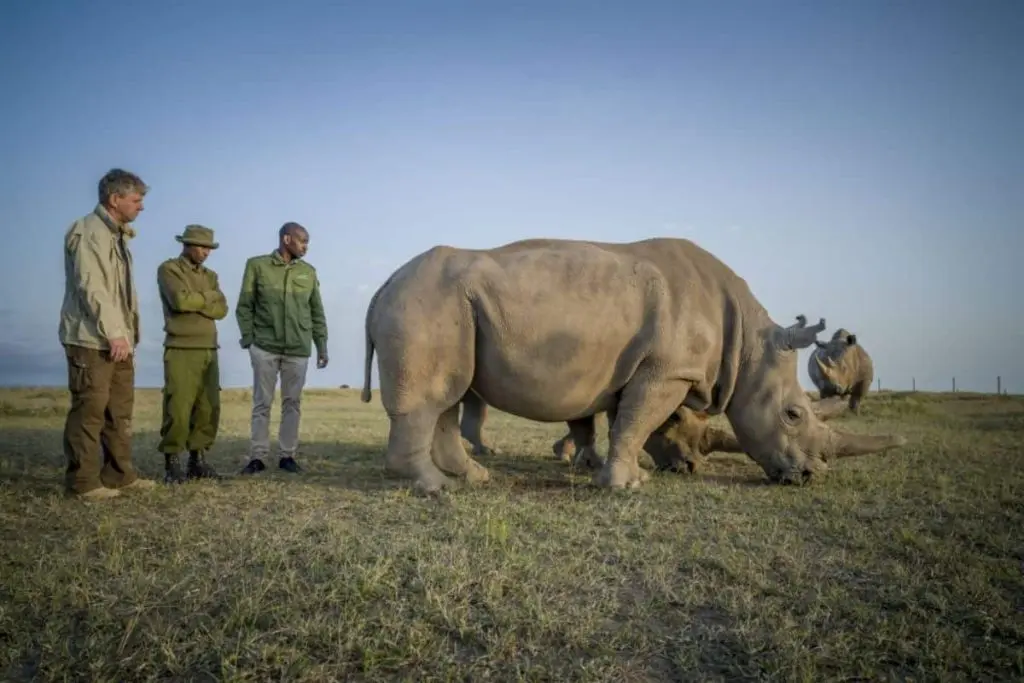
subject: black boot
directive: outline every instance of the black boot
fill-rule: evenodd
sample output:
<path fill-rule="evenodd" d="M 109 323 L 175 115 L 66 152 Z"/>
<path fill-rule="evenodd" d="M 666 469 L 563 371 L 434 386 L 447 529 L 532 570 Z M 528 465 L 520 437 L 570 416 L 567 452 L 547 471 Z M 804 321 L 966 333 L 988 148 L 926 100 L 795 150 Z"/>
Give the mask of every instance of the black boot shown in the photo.
<path fill-rule="evenodd" d="M 215 479 L 219 479 L 223 478 L 205 461 L 205 454 L 203 450 L 193 450 L 189 452 L 189 457 L 187 475 L 188 479 L 198 479 L 202 478 Z"/>
<path fill-rule="evenodd" d="M 185 482 L 186 478 L 180 465 L 179 459 L 177 454 L 165 454 L 165 467 L 164 484 L 180 484 Z"/>

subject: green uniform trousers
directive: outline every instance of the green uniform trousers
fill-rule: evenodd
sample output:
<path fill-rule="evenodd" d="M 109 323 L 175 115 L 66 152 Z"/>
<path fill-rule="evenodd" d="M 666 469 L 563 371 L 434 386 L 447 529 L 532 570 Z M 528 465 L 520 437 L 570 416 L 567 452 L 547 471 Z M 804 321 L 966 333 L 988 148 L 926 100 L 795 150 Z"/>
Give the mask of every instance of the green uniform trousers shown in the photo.
<path fill-rule="evenodd" d="M 166 348 L 164 354 L 163 418 L 161 428 L 161 440 L 157 450 L 165 454 L 176 454 L 186 450 L 204 450 L 210 448 L 215 441 L 219 426 L 220 412 L 220 393 L 218 355 L 216 349 Z"/>

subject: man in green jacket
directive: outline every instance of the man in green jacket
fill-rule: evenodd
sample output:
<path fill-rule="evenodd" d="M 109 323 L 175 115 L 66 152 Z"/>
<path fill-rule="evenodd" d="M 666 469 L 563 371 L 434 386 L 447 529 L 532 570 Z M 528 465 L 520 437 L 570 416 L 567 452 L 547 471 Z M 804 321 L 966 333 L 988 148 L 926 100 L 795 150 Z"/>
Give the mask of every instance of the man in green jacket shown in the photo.
<path fill-rule="evenodd" d="M 252 257 L 246 261 L 236 315 L 241 334 L 240 346 L 249 350 L 254 379 L 250 448 L 242 474 L 253 474 L 267 468 L 263 461 L 269 454 L 269 416 L 279 374 L 281 381 L 281 421 L 279 429 L 279 468 L 295 473 L 300 469 L 295 459 L 301 411 L 300 406 L 312 344 L 317 348 L 317 368 L 327 367 L 327 324 L 315 268 L 303 259 L 308 249 L 309 237 L 307 230 L 297 223 L 287 222 L 279 229 L 279 247 L 270 254 Z"/>
<path fill-rule="evenodd" d="M 166 260 L 158 267 L 157 278 L 165 322 L 163 416 L 158 449 L 165 457 L 165 483 L 172 484 L 198 478 L 220 478 L 205 459 L 205 454 L 215 441 L 220 419 L 218 345 L 216 321 L 224 318 L 228 311 L 227 301 L 219 286 L 217 274 L 203 265 L 211 251 L 218 248 L 212 229 L 199 225 L 190 225 L 175 239 L 184 245 L 178 257 Z M 187 472 L 182 471 L 178 455 L 187 449 L 189 453 Z"/>
<path fill-rule="evenodd" d="M 142 210 L 148 187 L 137 175 L 122 169 L 112 169 L 98 182 L 98 203 L 90 213 L 74 221 L 64 236 L 65 288 L 58 333 L 65 351 L 71 400 L 63 432 L 63 447 L 66 460 L 65 492 L 89 500 L 108 499 L 121 495 L 121 491 L 153 488 L 154 480 L 140 478 L 132 462 L 131 428 L 134 402 L 135 350 L 141 338 L 138 300 L 133 273 L 133 261 L 128 241 L 136 234 L 132 224 Z"/>

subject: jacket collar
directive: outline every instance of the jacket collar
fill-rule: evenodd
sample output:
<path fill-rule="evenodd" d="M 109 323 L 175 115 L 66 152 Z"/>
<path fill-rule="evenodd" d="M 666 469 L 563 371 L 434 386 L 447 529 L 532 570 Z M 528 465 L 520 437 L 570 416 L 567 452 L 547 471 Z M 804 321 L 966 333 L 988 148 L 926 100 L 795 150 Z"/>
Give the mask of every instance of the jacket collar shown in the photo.
<path fill-rule="evenodd" d="M 276 249 L 271 252 L 271 258 L 272 262 L 276 265 L 285 265 L 285 266 L 298 263 L 302 261 L 302 259 L 294 256 L 290 262 L 286 262 L 281 255 L 278 249 Z"/>
<path fill-rule="evenodd" d="M 94 208 L 94 212 L 115 235 L 122 234 L 129 239 L 135 237 L 137 233 L 133 227 L 129 224 L 121 224 L 114 220 L 107 210 L 100 203 Z"/>

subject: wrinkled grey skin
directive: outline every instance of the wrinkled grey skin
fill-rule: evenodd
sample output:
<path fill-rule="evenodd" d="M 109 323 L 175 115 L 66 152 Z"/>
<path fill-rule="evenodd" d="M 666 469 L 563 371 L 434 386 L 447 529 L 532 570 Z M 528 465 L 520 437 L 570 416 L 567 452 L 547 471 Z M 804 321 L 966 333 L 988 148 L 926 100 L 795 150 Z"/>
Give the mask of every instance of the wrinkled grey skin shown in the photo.
<path fill-rule="evenodd" d="M 826 322 L 808 327 L 803 317 L 787 329 L 775 324 L 742 279 L 710 253 L 686 239 L 658 238 L 630 243 L 532 239 L 484 250 L 437 246 L 405 262 L 374 294 L 367 311 L 363 401 L 369 403 L 372 356 L 377 352 L 381 399 L 390 421 L 386 467 L 414 481 L 417 489 L 432 494 L 452 482 L 444 472 L 476 483 L 489 480 L 489 472 L 465 452 L 459 432 L 459 403 L 470 389 L 486 403 L 512 415 L 543 422 L 567 421 L 571 429 L 602 411 L 615 410 L 608 457 L 593 479 L 596 486 L 634 488 L 648 478 L 638 465 L 638 453 L 650 434 L 682 404 L 693 410 L 726 415 L 741 447 L 774 482 L 801 483 L 825 472 L 832 458 L 875 452 L 905 444 L 903 437 L 837 433 L 816 417 L 796 378 L 797 350 L 810 346 Z"/>
<path fill-rule="evenodd" d="M 857 415 L 860 411 L 860 404 L 864 396 L 870 389 L 873 378 L 873 364 L 871 358 L 859 343 L 856 336 L 841 328 L 834 333 L 829 342 L 814 341 L 816 346 L 808 361 L 808 372 L 822 399 L 833 397 L 849 397 L 849 409 Z"/>
<path fill-rule="evenodd" d="M 651 457 L 654 469 L 692 473 L 698 471 L 707 456 L 714 452 L 727 453 L 743 453 L 742 449 L 732 433 L 710 424 L 706 413 L 699 413 L 681 405 L 671 416 L 648 437 L 642 449 Z M 555 458 L 575 466 L 600 467 L 604 461 L 597 452 L 594 443 L 598 415 L 594 415 L 591 424 L 578 424 L 577 429 L 582 438 L 578 441 L 573 436 L 572 429 L 553 443 L 552 448 Z M 471 391 L 463 398 L 462 407 L 461 434 L 473 447 L 473 455 L 491 455 L 499 451 L 483 441 L 482 432 L 487 413 L 487 405 Z M 812 411 L 823 421 L 830 419 L 845 410 L 845 402 L 840 398 L 810 401 Z M 640 466 L 649 466 L 641 459 Z M 614 416 L 614 410 L 607 413 Z"/>

